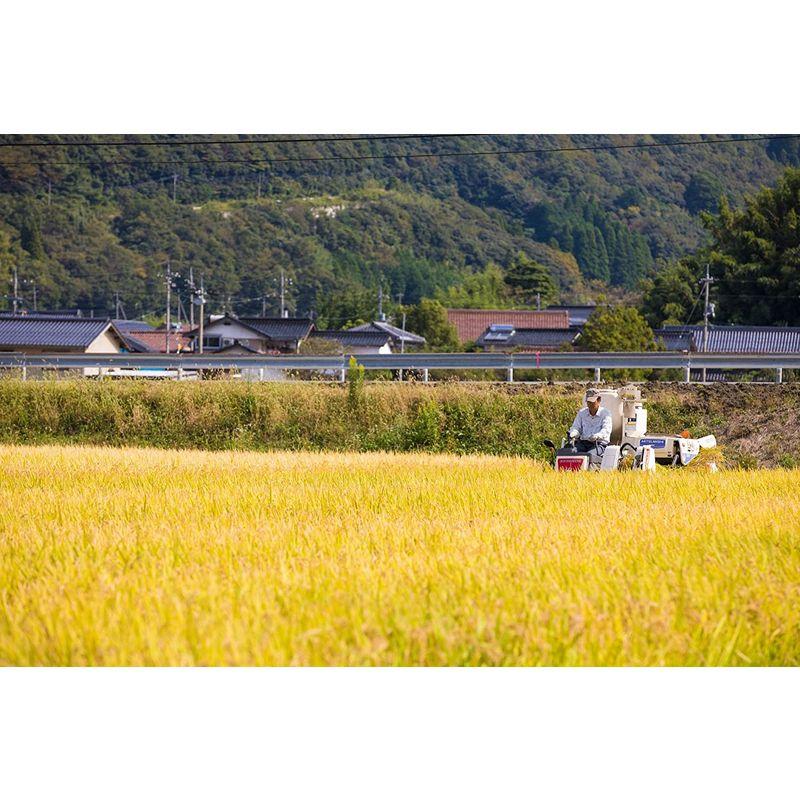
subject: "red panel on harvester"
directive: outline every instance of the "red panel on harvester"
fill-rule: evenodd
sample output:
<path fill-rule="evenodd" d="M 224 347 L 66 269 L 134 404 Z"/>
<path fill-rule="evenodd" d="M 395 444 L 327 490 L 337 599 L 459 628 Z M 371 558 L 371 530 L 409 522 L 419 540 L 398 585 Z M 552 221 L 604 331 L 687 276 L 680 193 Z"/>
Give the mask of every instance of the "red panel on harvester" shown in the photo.
<path fill-rule="evenodd" d="M 587 459 L 582 457 L 558 457 L 556 466 L 558 471 L 580 471 L 586 469 Z"/>

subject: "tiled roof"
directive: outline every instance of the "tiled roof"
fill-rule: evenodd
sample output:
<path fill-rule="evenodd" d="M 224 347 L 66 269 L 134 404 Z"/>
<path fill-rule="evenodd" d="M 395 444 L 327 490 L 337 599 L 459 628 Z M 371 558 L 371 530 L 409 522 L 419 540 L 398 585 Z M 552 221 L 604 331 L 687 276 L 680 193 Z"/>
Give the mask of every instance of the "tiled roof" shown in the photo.
<path fill-rule="evenodd" d="M 136 331 L 123 333 L 123 337 L 135 352 L 147 352 L 166 353 L 166 331 L 151 331 Z M 192 338 L 187 335 L 178 333 L 170 333 L 170 353 L 181 352 L 191 349 Z"/>
<path fill-rule="evenodd" d="M 420 336 L 409 331 L 404 331 L 400 328 L 382 321 L 375 321 L 351 328 L 349 330 L 358 332 L 365 331 L 378 331 L 387 333 L 397 342 L 403 341 L 409 344 L 424 345 L 426 341 L 424 337 Z"/>
<path fill-rule="evenodd" d="M 493 325 L 486 329 L 476 341 L 477 346 L 489 349 L 506 350 L 517 348 L 549 350 L 557 350 L 565 344 L 572 344 L 580 334 L 580 328 L 576 326 L 565 330 L 547 329 L 516 328 L 510 325 Z"/>
<path fill-rule="evenodd" d="M 657 344 L 661 344 L 668 351 L 688 351 L 692 349 L 692 331 L 687 331 L 658 329 L 653 331 L 655 339 Z"/>
<path fill-rule="evenodd" d="M 69 316 L 0 314 L 0 346 L 30 346 L 35 347 L 86 348 L 109 327 L 113 328 L 109 319 Z"/>
<path fill-rule="evenodd" d="M 118 331 L 125 333 L 136 331 L 152 331 L 156 328 L 140 320 L 115 319 L 113 322 Z"/>
<path fill-rule="evenodd" d="M 800 353 L 800 327 L 747 326 L 708 326 L 707 352 L 733 353 Z M 662 329 L 654 332 L 657 338 L 683 336 L 687 339 L 691 337 L 691 351 L 703 351 L 703 327 L 699 326 L 666 326 Z M 664 338 L 665 346 L 670 347 Z"/>
<path fill-rule="evenodd" d="M 24 312 L 18 312 L 18 315 L 22 315 L 30 317 L 40 317 L 49 318 L 58 317 L 100 319 L 106 318 L 101 315 L 95 317 L 90 314 L 85 314 L 81 309 L 62 309 L 60 310 L 40 310 L 34 311 L 28 310 Z M 12 312 L 1 312 L 8 316 L 13 316 Z"/>
<path fill-rule="evenodd" d="M 460 342 L 475 341 L 491 324 L 510 324 L 521 328 L 542 329 L 569 329 L 569 314 L 566 310 L 552 311 L 519 310 L 462 309 L 446 309 L 449 322 L 455 326 Z"/>
<path fill-rule="evenodd" d="M 342 331 L 330 330 L 315 330 L 312 335 L 312 338 L 321 338 L 340 342 L 343 346 L 374 347 L 381 347 L 390 341 L 391 337 L 387 332 L 364 330 L 351 329 Z"/>
<path fill-rule="evenodd" d="M 238 322 L 264 337 L 276 341 L 300 341 L 307 338 L 313 328 L 313 321 L 307 318 L 253 317 L 231 317 L 227 315 L 213 320 L 208 320 L 205 324 L 207 329 L 212 325 L 219 323 L 226 318 Z M 199 328 L 196 327 L 189 332 L 193 337 L 199 335 Z"/>
<path fill-rule="evenodd" d="M 188 322 L 183 322 L 178 325 L 173 319 L 170 324 L 170 329 L 178 333 L 188 333 L 194 329 Z M 163 324 L 156 328 L 151 329 L 162 332 L 166 332 L 166 326 Z"/>
<path fill-rule="evenodd" d="M 268 338 L 279 341 L 303 340 L 309 335 L 313 327 L 313 320 L 306 318 L 256 318 L 240 317 L 238 321 L 253 328 Z"/>
<path fill-rule="evenodd" d="M 570 325 L 581 325 L 585 324 L 589 317 L 596 307 L 595 305 L 550 305 L 544 310 L 553 311 L 560 311 L 564 310 L 568 312 Z"/>

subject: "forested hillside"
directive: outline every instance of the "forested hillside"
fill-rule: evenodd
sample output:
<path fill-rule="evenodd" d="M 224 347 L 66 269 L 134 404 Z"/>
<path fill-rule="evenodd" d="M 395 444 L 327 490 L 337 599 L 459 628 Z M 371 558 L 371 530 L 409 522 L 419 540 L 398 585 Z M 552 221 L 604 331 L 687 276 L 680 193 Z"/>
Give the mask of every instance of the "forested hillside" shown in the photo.
<path fill-rule="evenodd" d="M 482 295 L 469 287 L 514 269 L 521 256 L 546 268 L 555 287 L 546 299 L 577 302 L 637 288 L 640 280 L 695 249 L 706 240 L 698 214 L 716 209 L 723 194 L 735 208 L 763 185 L 774 183 L 786 163 L 797 163 L 796 139 L 589 151 L 540 152 L 553 148 L 658 144 L 691 137 L 588 136 L 479 136 L 400 140 L 203 144 L 169 147 L 147 146 L 166 137 L 106 137 L 138 142 L 124 147 L 68 144 L 72 140 L 103 142 L 104 137 L 0 136 L 0 145 L 31 143 L 24 147 L 0 146 L 0 307 L 9 308 L 13 267 L 20 279 L 18 296 L 32 307 L 34 283 L 39 308 L 77 308 L 111 314 L 117 294 L 128 317 L 161 312 L 163 305 L 163 263 L 168 259 L 180 274 L 176 288 L 186 303 L 188 268 L 205 280 L 211 312 L 226 309 L 239 313 L 276 312 L 278 275 L 285 271 L 289 309 L 301 313 L 315 312 L 329 325 L 373 314 L 380 283 L 389 309 L 394 302 L 415 303 L 422 297 L 455 298 L 464 304 Z M 501 300 L 509 304 L 531 301 L 531 296 L 510 291 Z M 535 150 L 539 152 L 497 154 L 505 150 Z M 480 151 L 481 155 L 449 157 L 467 151 Z M 172 137 L 183 142 L 208 137 Z"/>

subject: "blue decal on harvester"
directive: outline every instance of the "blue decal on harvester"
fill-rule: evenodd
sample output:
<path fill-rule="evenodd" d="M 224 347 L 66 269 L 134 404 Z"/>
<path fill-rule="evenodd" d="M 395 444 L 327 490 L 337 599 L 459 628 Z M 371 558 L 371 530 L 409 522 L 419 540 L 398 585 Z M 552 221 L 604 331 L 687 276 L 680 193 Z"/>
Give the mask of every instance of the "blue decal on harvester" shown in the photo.
<path fill-rule="evenodd" d="M 652 438 L 643 438 L 639 440 L 639 446 L 650 446 L 657 449 L 665 447 L 666 443 L 666 439 Z"/>

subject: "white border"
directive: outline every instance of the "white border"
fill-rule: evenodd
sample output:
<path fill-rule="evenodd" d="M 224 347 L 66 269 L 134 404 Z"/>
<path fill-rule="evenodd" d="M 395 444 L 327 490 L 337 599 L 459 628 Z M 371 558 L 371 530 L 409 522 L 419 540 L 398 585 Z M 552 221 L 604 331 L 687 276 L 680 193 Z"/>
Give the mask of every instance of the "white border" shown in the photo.
<path fill-rule="evenodd" d="M 151 798 L 288 797 L 406 798 L 477 797 L 673 798 L 678 797 L 776 797 L 796 788 L 796 721 L 800 712 L 797 670 L 721 669 L 187 669 L 85 669 L 9 670 L 0 671 L 2 784 L 5 797 Z"/>
<path fill-rule="evenodd" d="M 644 4 L 639 1 L 543 3 L 407 0 L 401 4 L 381 4 L 371 0 L 307 0 L 303 3 L 203 2 L 148 0 L 126 5 L 86 0 L 45 1 L 4 7 L 0 67 L 4 79 L 0 129 L 6 133 L 364 132 L 622 133 L 795 132 L 799 118 L 795 101 L 797 6 L 773 0 L 758 3 L 674 1 L 668 4 Z"/>

